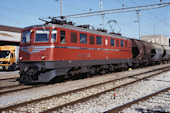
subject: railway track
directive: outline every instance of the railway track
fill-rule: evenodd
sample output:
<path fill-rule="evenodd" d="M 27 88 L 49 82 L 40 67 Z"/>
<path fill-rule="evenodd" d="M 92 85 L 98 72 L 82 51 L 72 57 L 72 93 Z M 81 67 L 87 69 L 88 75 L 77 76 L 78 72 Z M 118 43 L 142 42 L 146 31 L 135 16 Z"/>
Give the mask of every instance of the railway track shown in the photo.
<path fill-rule="evenodd" d="M 2 95 L 6 93 L 10 93 L 10 91 L 12 91 L 14 89 L 19 89 L 16 87 L 21 87 L 21 84 L 20 86 L 18 80 L 17 82 L 18 77 L 14 77 L 12 78 L 8 78 L 0 79 L 0 84 L 1 82 L 0 86 L 1 84 L 0 89 L 0 95 Z"/>
<path fill-rule="evenodd" d="M 36 88 L 44 86 L 45 85 L 39 85 L 29 86 L 31 85 L 18 84 L 19 85 L 15 85 L 3 87 L 0 88 L 1 90 L 0 91 L 0 95 L 4 95 L 9 93 L 13 93 L 19 91 L 28 90 L 29 89 Z"/>
<path fill-rule="evenodd" d="M 1 86 L 0 89 L 0 96 L 3 95 L 10 93 L 13 93 L 19 91 L 26 90 L 34 88 L 36 88 L 44 86 L 45 85 L 27 85 L 21 84 L 16 80 L 20 77 L 12 77 L 10 78 L 6 78 L 0 79 L 0 81 L 3 85 L 4 83 L 7 84 L 11 84 L 9 85 Z"/>
<path fill-rule="evenodd" d="M 20 77 L 14 77 L 10 78 L 6 78 L 0 79 L 0 81 L 13 80 L 15 80 L 19 78 Z"/>
<path fill-rule="evenodd" d="M 169 90 L 170 90 L 170 87 L 166 88 L 157 92 L 151 94 L 143 97 L 135 100 L 131 102 L 125 104 L 117 107 L 105 112 L 106 113 L 116 113 L 121 111 L 126 108 L 130 107 L 131 105 L 136 104 L 140 102 L 144 101 L 155 96 L 156 96 L 161 93 L 166 92 Z"/>
<path fill-rule="evenodd" d="M 29 85 L 19 84 L 19 82 L 17 83 L 13 83 L 15 84 L 0 87 L 0 95 L 4 95 L 10 93 L 17 92 L 18 91 L 27 90 L 33 88 L 44 86 L 45 85 L 35 85 L 33 86 Z M 8 78 L 0 79 L 0 81 L 3 85 L 3 81 L 5 83 L 7 81 L 6 85 L 7 84 L 9 83 L 7 82 L 12 82 L 10 81 L 15 82 L 17 81 L 15 80 L 19 78 L 18 77 L 14 77 L 12 78 Z"/>
<path fill-rule="evenodd" d="M 154 69 L 154 70 L 141 73 L 117 79 L 108 81 L 103 83 L 101 83 L 86 87 L 78 89 L 63 93 L 58 94 L 43 98 L 35 100 L 29 101 L 30 102 L 25 102 L 7 107 L 1 108 L 1 111 L 13 111 L 18 112 L 16 111 L 29 112 L 45 112 L 58 111 L 58 110 L 63 108 L 63 107 L 75 104 L 80 102 L 85 101 L 91 98 L 96 97 L 107 92 L 113 91 L 114 90 L 118 88 L 126 86 L 142 80 L 162 73 L 166 71 L 169 71 L 170 67 L 168 65 L 167 67 L 156 69 Z M 51 103 L 51 101 L 53 101 L 55 100 L 54 104 Z M 150 75 L 147 75 L 148 74 Z M 140 75 L 142 76 L 139 76 Z M 39 107 L 40 106 L 42 107 Z"/>

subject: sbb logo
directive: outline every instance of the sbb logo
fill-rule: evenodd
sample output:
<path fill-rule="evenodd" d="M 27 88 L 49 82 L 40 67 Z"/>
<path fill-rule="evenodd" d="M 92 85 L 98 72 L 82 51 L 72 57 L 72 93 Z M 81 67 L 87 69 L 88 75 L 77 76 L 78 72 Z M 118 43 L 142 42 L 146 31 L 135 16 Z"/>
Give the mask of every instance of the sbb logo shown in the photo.
<path fill-rule="evenodd" d="M 31 55 L 34 51 L 34 47 L 32 45 L 31 48 L 30 46 L 28 50 Z"/>

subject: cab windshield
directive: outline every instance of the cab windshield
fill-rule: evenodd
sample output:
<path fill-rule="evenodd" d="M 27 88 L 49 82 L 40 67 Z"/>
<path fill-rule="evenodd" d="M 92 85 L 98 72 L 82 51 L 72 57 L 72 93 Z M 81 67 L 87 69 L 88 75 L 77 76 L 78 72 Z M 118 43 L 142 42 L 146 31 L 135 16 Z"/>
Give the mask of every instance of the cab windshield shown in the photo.
<path fill-rule="evenodd" d="M 10 51 L 0 51 L 0 58 L 9 58 L 9 55 Z"/>
<path fill-rule="evenodd" d="M 36 31 L 35 42 L 49 42 L 50 29 L 37 29 Z"/>

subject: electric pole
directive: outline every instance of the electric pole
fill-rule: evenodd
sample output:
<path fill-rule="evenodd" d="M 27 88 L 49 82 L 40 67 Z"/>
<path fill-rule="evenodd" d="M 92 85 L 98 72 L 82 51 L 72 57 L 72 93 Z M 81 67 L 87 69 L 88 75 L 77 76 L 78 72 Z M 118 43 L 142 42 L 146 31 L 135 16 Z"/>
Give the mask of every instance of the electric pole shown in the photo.
<path fill-rule="evenodd" d="M 99 5 L 100 3 L 100 8 L 99 6 L 101 12 L 102 10 L 103 12 L 103 4 L 102 0 L 100 0 Z M 102 14 L 102 20 L 103 30 L 104 28 L 104 14 Z"/>
<path fill-rule="evenodd" d="M 154 32 L 154 37 L 155 35 L 155 23 L 153 26 Z"/>
<path fill-rule="evenodd" d="M 60 17 L 64 16 L 63 15 L 63 0 L 60 0 Z M 56 0 L 57 2 L 59 1 L 57 0 Z"/>
<path fill-rule="evenodd" d="M 139 41 L 140 39 L 140 17 L 141 13 L 140 15 L 140 10 L 138 10 L 136 11 L 137 15 L 137 20 L 139 28 L 138 31 L 139 29 L 138 33 L 139 31 Z"/>
<path fill-rule="evenodd" d="M 60 0 L 60 15 L 62 18 L 63 14 L 63 0 Z"/>

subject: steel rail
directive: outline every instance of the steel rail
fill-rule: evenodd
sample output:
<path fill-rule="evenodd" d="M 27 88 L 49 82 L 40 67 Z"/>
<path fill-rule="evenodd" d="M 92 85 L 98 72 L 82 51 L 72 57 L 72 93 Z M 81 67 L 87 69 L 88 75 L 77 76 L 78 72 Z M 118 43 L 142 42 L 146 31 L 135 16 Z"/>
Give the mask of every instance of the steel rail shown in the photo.
<path fill-rule="evenodd" d="M 21 87 L 22 88 L 11 90 L 6 91 L 2 92 L 4 91 L 0 92 L 0 96 L 3 95 L 10 93 L 11 93 L 19 91 L 28 90 L 29 89 L 41 87 L 46 86 L 44 85 L 40 85 L 30 86 L 26 86 L 22 84 L 22 85 L 9 86 L 6 88 L 13 88 L 19 86 L 17 87 Z M 25 86 L 23 89 L 22 86 Z"/>
<path fill-rule="evenodd" d="M 0 88 L 2 90 L 7 88 L 11 88 L 15 87 L 20 86 L 18 83 L 17 85 L 13 85 L 1 87 Z"/>
<path fill-rule="evenodd" d="M 154 96 L 156 96 L 161 93 L 166 92 L 169 90 L 170 90 L 170 87 L 166 88 L 157 92 L 151 94 L 143 97 L 135 100 L 131 102 L 125 104 L 117 107 L 103 113 L 118 113 L 118 112 L 123 110 L 124 109 L 129 107 L 134 104 L 136 104 L 140 102 L 148 99 Z"/>
<path fill-rule="evenodd" d="M 15 79 L 15 80 L 19 78 L 20 77 L 15 77 L 11 78 L 8 78 L 0 79 L 0 81 L 11 80 L 11 79 Z"/>

